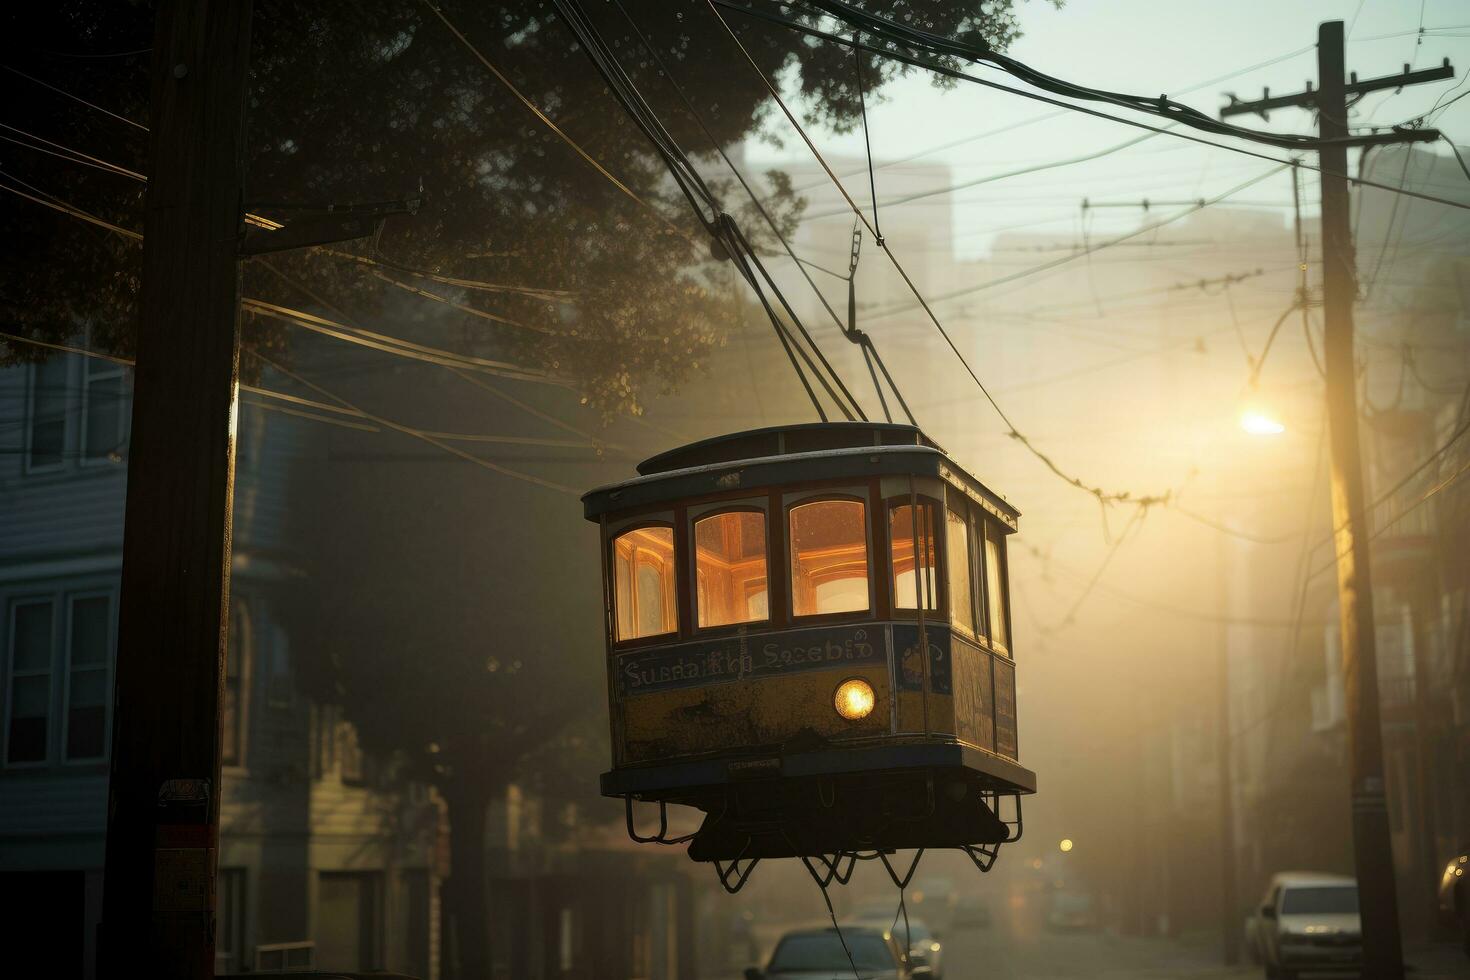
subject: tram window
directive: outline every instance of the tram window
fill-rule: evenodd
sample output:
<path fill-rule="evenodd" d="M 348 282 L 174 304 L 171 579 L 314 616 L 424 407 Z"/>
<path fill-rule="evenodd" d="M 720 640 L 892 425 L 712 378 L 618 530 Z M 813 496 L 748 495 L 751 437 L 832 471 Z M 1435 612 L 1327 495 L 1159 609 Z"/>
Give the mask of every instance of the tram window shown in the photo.
<path fill-rule="evenodd" d="M 1009 646 L 1008 623 L 1006 617 L 1004 555 L 1004 544 L 1000 530 L 987 520 L 984 524 L 985 530 L 985 570 L 987 586 L 990 637 L 994 645 L 1004 650 Z"/>
<path fill-rule="evenodd" d="M 865 610 L 869 608 L 869 594 L 865 506 L 859 501 L 829 499 L 798 505 L 790 510 L 790 543 L 793 616 L 807 616 Z"/>
<path fill-rule="evenodd" d="M 912 504 L 892 505 L 889 514 L 889 532 L 894 593 L 894 608 L 899 609 L 918 609 L 918 597 L 916 593 L 916 584 L 924 600 L 924 610 L 934 611 L 938 609 L 934 504 L 923 502 L 918 505 L 917 549 L 921 571 L 919 575 L 915 574 L 916 532 Z"/>
<path fill-rule="evenodd" d="M 950 601 L 952 623 L 973 634 L 976 622 L 974 607 L 969 544 L 969 524 L 965 514 L 946 508 L 946 534 L 948 589 Z"/>
<path fill-rule="evenodd" d="M 655 526 L 635 529 L 622 534 L 614 541 L 614 562 L 617 639 L 621 641 L 670 633 L 676 629 L 677 619 L 672 528 Z"/>
<path fill-rule="evenodd" d="M 752 511 L 734 511 L 709 516 L 695 522 L 698 626 L 702 628 L 724 626 L 768 619 L 766 537 L 766 522 L 764 513 Z"/>

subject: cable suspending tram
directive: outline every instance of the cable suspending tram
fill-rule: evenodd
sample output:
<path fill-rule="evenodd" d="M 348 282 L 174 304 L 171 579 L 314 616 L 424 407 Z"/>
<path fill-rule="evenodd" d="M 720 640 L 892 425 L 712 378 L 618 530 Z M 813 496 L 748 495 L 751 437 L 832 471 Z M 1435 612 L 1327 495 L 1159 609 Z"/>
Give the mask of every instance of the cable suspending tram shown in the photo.
<path fill-rule="evenodd" d="M 966 472 L 913 425 L 859 422 L 794 425 L 742 432 L 697 442 L 650 458 L 637 467 L 640 477 L 584 495 L 585 515 L 601 526 L 613 767 L 602 776 L 602 793 L 626 800 L 629 835 L 640 842 L 683 843 L 694 860 L 713 862 L 726 889 L 737 890 L 760 858 L 818 859 L 827 870 L 817 878 L 846 880 L 856 860 L 909 848 L 960 847 L 987 871 L 1001 846 L 1021 835 L 1020 796 L 1036 791 L 1036 775 L 1019 765 L 1005 539 L 1017 529 L 1018 511 Z M 669 804 L 693 806 L 705 813 L 699 830 L 683 838 L 667 837 Z M 659 804 L 660 831 L 641 837 L 634 827 L 633 800 Z"/>

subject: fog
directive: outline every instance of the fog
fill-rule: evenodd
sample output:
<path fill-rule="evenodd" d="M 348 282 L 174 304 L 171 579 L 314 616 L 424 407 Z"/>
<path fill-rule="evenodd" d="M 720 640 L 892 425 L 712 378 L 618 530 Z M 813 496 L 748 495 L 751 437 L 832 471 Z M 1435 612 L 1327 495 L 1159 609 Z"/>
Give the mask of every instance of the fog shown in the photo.
<path fill-rule="evenodd" d="M 1324 231 L 1316 153 L 1194 131 L 1115 104 L 1070 101 L 1168 131 L 1151 132 L 915 69 L 848 48 L 706 4 L 596 6 L 587 17 L 718 207 L 680 185 L 553 6 L 258 3 L 251 42 L 243 211 L 286 227 L 377 201 L 370 234 L 244 259 L 227 645 L 221 674 L 215 968 L 219 975 L 300 968 L 441 978 L 735 978 L 750 967 L 783 977 L 772 951 L 793 930 L 929 931 L 943 977 L 1217 977 L 1255 975 L 1276 921 L 1273 874 L 1355 875 L 1351 684 L 1345 682 L 1324 357 Z M 1021 833 L 984 873 L 962 850 L 927 849 L 903 890 L 864 852 L 845 886 L 790 858 L 762 860 L 736 895 L 680 844 L 636 843 L 599 775 L 649 763 L 625 758 L 619 605 L 616 527 L 586 519 L 582 494 L 638 477 L 638 462 L 697 441 L 752 429 L 841 419 L 844 399 L 873 421 L 908 422 L 1020 517 L 1006 543 L 1009 646 L 996 626 L 985 652 L 1015 663 L 1015 764 L 1035 774 L 1036 790 L 999 807 Z M 1470 841 L 1470 443 L 1470 172 L 1464 168 L 1470 31 L 1457 4 L 1191 5 L 997 2 L 977 5 L 862 4 L 940 33 L 971 31 L 1036 69 L 1102 90 L 1172 96 L 1216 118 L 1225 94 L 1290 93 L 1314 76 L 1317 24 L 1348 22 L 1347 67 L 1365 79 L 1454 62 L 1455 78 L 1376 92 L 1350 105 L 1353 131 L 1411 120 L 1440 129 L 1446 140 L 1351 149 L 1356 396 L 1371 574 L 1387 838 L 1405 958 L 1421 976 L 1460 975 L 1470 898 L 1453 877 Z M 1 220 L 8 244 L 0 282 L 0 682 L 0 891 L 23 899 L 6 917 L 58 948 L 61 975 L 97 977 L 112 751 L 130 707 L 115 699 L 134 379 L 149 153 L 150 81 L 154 10 L 78 1 L 54 13 L 5 15 L 42 43 L 9 66 Z M 695 732 L 669 723 L 670 757 L 746 761 L 810 750 L 802 741 L 684 753 Z M 1313 112 L 1288 108 L 1230 121 L 1274 133 L 1316 133 Z M 691 641 L 688 569 L 667 632 Z M 703 814 L 670 805 L 668 837 L 695 833 Z M 642 799 L 629 811 L 641 836 L 658 827 L 659 805 Z M 851 36 L 835 17 L 800 8 L 806 26 Z M 733 251 L 717 213 L 728 212 L 752 245 Z M 979 78 L 1042 93 L 994 67 L 969 67 Z M 853 804 L 880 808 L 886 769 Z M 882 675 L 901 681 L 903 650 L 890 650 Z M 757 72 L 789 100 L 798 133 Z M 730 729 L 757 731 L 763 705 Z"/>

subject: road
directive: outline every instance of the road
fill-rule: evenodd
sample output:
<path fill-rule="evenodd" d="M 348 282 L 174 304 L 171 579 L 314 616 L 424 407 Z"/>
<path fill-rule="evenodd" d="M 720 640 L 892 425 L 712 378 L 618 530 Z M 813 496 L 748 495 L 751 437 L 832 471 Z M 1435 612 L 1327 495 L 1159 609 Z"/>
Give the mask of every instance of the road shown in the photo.
<path fill-rule="evenodd" d="M 1245 965 L 1229 969 L 1212 960 L 1213 950 L 1196 948 L 1165 940 L 1120 937 L 1100 932 L 1040 933 L 1020 939 L 1001 929 L 955 930 L 943 937 L 945 949 L 944 980 L 1082 980 L 1172 980 L 1183 977 L 1192 980 L 1227 980 L 1261 976 L 1258 969 Z"/>
<path fill-rule="evenodd" d="M 1050 933 L 1037 931 L 1018 939 L 1015 934 L 1001 929 L 971 930 L 955 929 L 944 935 L 945 956 L 943 980 L 1179 980 L 1241 980 L 1264 977 L 1261 968 L 1244 963 L 1231 969 L 1221 965 L 1218 946 L 1213 943 L 1192 944 L 1166 939 L 1121 937 L 1101 932 Z M 1412 980 L 1461 980 L 1470 975 L 1470 963 L 1450 943 L 1430 949 L 1409 950 Z"/>

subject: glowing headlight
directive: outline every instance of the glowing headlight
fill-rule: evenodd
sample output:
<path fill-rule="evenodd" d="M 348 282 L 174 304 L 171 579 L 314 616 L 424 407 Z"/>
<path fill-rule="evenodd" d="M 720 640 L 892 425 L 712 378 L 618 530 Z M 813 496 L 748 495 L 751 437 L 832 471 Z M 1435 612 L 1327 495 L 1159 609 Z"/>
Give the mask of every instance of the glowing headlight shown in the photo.
<path fill-rule="evenodd" d="M 834 700 L 835 711 L 846 720 L 859 720 L 868 716 L 875 706 L 875 695 L 870 683 L 856 677 L 842 682 L 835 691 Z"/>

